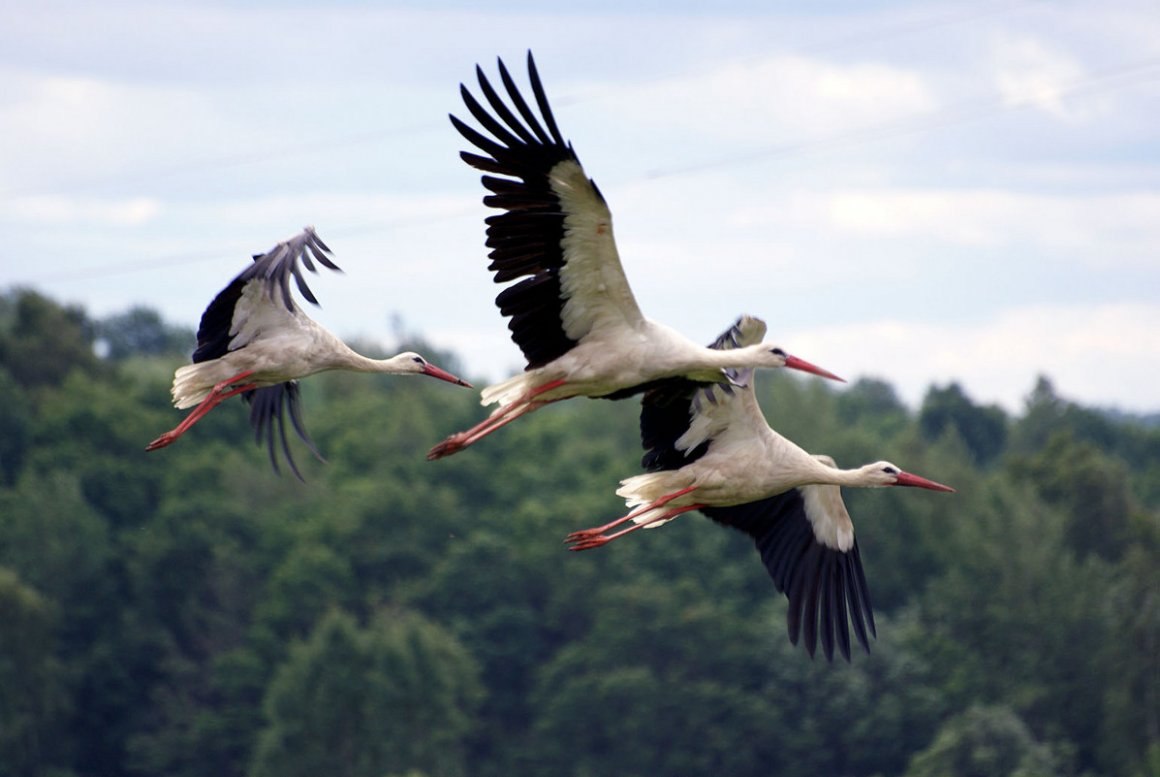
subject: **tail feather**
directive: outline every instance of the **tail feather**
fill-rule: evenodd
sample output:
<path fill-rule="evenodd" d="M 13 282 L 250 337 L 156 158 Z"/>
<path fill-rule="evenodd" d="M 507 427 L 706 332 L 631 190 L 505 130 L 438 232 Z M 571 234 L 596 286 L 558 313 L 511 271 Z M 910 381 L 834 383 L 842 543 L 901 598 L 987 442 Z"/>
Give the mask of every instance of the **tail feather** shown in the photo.
<path fill-rule="evenodd" d="M 515 402 L 532 388 L 533 380 L 531 373 L 523 372 L 499 383 L 485 387 L 481 393 L 481 405 L 497 404 L 504 406 Z"/>
<path fill-rule="evenodd" d="M 616 494 L 626 500 L 626 505 L 629 509 L 649 504 L 666 495 L 679 490 L 689 485 L 684 478 L 679 478 L 679 471 L 663 471 L 638 475 L 622 480 Z M 681 504 L 682 500 L 678 499 L 663 506 L 642 513 L 631 520 L 638 524 L 647 524 L 644 528 L 656 528 L 673 519 L 657 520 L 659 516 L 668 510 Z"/>
<path fill-rule="evenodd" d="M 179 409 L 183 409 L 197 405 L 207 396 L 214 384 L 207 384 L 203 376 L 204 370 L 203 362 L 182 366 L 176 370 L 173 385 L 171 390 L 174 406 Z"/>

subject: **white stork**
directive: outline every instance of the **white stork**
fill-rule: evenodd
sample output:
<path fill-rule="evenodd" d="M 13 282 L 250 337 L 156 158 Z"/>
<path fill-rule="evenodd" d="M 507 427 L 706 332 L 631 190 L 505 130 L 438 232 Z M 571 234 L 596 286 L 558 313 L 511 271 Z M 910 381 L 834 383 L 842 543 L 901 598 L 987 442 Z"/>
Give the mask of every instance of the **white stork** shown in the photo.
<path fill-rule="evenodd" d="M 250 421 L 259 442 L 264 435 L 275 471 L 279 470 L 274 449 L 276 437 L 295 475 L 302 478 L 291 456 L 286 436 L 284 415 L 287 410 L 294 429 L 313 454 L 322 459 L 301 422 L 297 379 L 328 370 L 426 375 L 467 387 L 471 384 L 431 364 L 413 351 L 382 360 L 361 356 L 310 317 L 295 303 L 290 290 L 291 275 L 303 297 L 314 305 L 319 304 L 305 282 L 300 264 L 317 273 L 311 258 L 332 270 L 340 270 L 329 257 L 330 251 L 310 226 L 298 235 L 279 243 L 266 253 L 253 256 L 254 261 L 214 298 L 201 317 L 192 363 L 176 370 L 172 393 L 176 408 L 196 407 L 176 428 L 159 436 L 145 448 L 151 451 L 170 445 L 222 401 L 239 393 L 251 404 Z"/>
<path fill-rule="evenodd" d="M 489 417 L 469 430 L 452 435 L 428 452 L 429 460 L 456 453 L 511 421 L 550 402 L 580 396 L 617 399 L 639 393 L 658 380 L 680 375 L 701 382 L 725 381 L 725 367 L 788 367 L 835 379 L 841 379 L 770 344 L 756 343 L 727 353 L 700 346 L 670 328 L 645 317 L 637 305 L 617 253 L 608 206 L 556 125 L 530 51 L 527 62 L 531 87 L 540 118 L 524 99 L 501 59 L 497 67 L 511 104 L 506 104 L 477 65 L 476 71 L 481 92 L 491 108 L 491 113 L 461 84 L 461 94 L 468 110 L 492 137 L 485 136 L 453 115 L 449 117 L 456 129 L 485 155 L 461 151 L 461 159 L 484 172 L 485 205 L 504 211 L 486 219 L 490 266 L 497 284 L 523 278 L 497 295 L 496 302 L 526 360 L 526 371 L 482 391 L 482 405 L 499 404 Z"/>
<path fill-rule="evenodd" d="M 865 487 L 908 486 L 953 493 L 954 489 L 905 471 L 884 460 L 850 470 L 838 469 L 831 457 L 811 455 L 769 427 L 753 393 L 753 369 L 731 371 L 732 383 L 702 386 L 677 378 L 646 393 L 642 404 L 641 435 L 646 452 L 642 463 L 650 472 L 623 480 L 617 492 L 632 511 L 611 523 L 567 535 L 572 551 L 597 547 L 642 527 L 656 527 L 688 511 L 699 510 L 716 522 L 750 534 L 777 589 L 789 599 L 787 622 L 790 641 L 795 645 L 803 631 L 806 650 L 813 656 L 820 635 L 824 655 L 832 660 L 835 639 L 844 657 L 851 658 L 847 614 L 860 644 L 869 652 L 868 633 L 875 634 L 871 602 L 852 523 L 840 493 L 840 486 Z M 744 317 L 714 344 L 722 349 L 762 339 L 765 324 Z M 630 521 L 635 524 L 612 534 L 604 533 Z"/>

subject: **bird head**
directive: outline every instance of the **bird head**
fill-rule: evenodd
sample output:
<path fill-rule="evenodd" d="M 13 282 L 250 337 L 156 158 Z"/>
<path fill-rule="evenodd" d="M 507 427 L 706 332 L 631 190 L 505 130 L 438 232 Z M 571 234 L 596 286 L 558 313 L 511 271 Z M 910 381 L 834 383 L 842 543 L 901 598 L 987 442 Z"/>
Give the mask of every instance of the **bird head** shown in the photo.
<path fill-rule="evenodd" d="M 392 360 L 397 362 L 401 372 L 421 374 L 440 379 L 458 385 L 471 388 L 471 384 L 444 370 L 430 363 L 422 356 L 413 352 L 405 352 L 398 355 Z"/>
<path fill-rule="evenodd" d="M 865 466 L 861 468 L 868 484 L 874 486 L 893 486 L 914 487 L 943 492 L 956 492 L 953 488 L 902 470 L 892 463 L 885 461 L 879 461 Z"/>
<path fill-rule="evenodd" d="M 782 348 L 776 347 L 761 346 L 767 355 L 769 362 L 767 366 L 780 367 L 802 371 L 840 382 L 845 382 L 844 379 L 803 359 L 787 354 Z"/>

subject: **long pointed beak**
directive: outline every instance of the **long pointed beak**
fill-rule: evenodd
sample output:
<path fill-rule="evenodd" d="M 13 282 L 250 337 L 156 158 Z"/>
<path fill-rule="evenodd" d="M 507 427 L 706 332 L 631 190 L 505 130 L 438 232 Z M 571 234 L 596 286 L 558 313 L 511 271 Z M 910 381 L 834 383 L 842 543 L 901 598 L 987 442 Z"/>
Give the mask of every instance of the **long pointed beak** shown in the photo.
<path fill-rule="evenodd" d="M 457 385 L 472 388 L 471 384 L 444 370 L 429 363 L 422 369 L 422 374 L 437 378 Z"/>
<path fill-rule="evenodd" d="M 793 356 L 786 356 L 785 367 L 811 373 L 822 377 L 840 382 L 846 382 L 844 379 L 803 359 Z"/>
<path fill-rule="evenodd" d="M 895 486 L 915 487 L 938 491 L 956 493 L 955 489 L 951 487 L 932 481 L 917 475 L 905 472 L 899 472 Z"/>

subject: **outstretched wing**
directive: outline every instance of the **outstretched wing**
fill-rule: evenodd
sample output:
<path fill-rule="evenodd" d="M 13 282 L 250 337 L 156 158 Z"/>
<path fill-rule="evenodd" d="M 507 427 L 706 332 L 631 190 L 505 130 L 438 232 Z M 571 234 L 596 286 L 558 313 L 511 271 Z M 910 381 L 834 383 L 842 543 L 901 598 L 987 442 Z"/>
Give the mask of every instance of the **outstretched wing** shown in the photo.
<path fill-rule="evenodd" d="M 856 539 L 851 530 L 846 536 L 820 535 L 816 527 L 850 522 L 838 486 L 811 485 L 800 487 L 759 501 L 728 507 L 703 507 L 700 511 L 718 523 L 743 531 L 753 538 L 762 560 L 778 591 L 788 598 L 787 628 L 790 641 L 796 645 L 801 637 L 811 658 L 819 641 L 826 659 L 832 661 L 835 641 L 843 657 L 850 661 L 850 624 L 859 643 L 869 653 L 869 636 L 876 636 L 872 605 Z"/>
<path fill-rule="evenodd" d="M 491 272 L 498 284 L 520 279 L 497 296 L 496 302 L 531 370 L 561 357 L 594 328 L 604 325 L 636 325 L 643 320 L 621 266 L 612 232 L 610 210 L 595 184 L 587 177 L 575 153 L 557 127 L 530 51 L 527 59 L 530 84 L 539 115 L 524 98 L 501 59 L 497 65 L 508 104 L 477 66 L 479 89 L 491 112 L 461 84 L 461 95 L 468 110 L 490 137 L 451 115 L 451 122 L 464 137 L 486 155 L 461 151 L 462 160 L 486 173 L 481 181 L 490 194 L 484 197 L 484 204 L 505 211 L 486 219 Z"/>
<path fill-rule="evenodd" d="M 731 414 L 760 412 L 751 388 L 753 369 L 725 370 L 729 383 L 708 384 L 681 377 L 666 379 L 645 393 L 642 402 L 640 425 L 643 449 L 642 467 L 649 471 L 677 469 L 699 458 L 707 451 L 711 436 L 702 435 L 691 445 L 688 436 L 693 425 L 702 426 L 712 417 L 718 426 L 728 422 Z M 720 350 L 733 349 L 762 342 L 766 332 L 766 322 L 754 316 L 743 315 L 708 347 Z"/>

